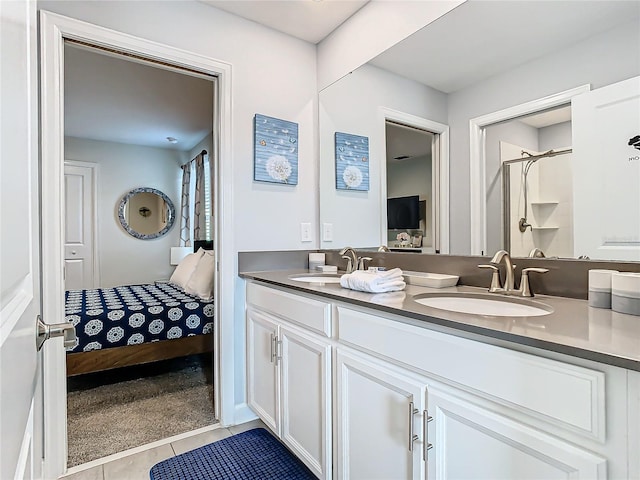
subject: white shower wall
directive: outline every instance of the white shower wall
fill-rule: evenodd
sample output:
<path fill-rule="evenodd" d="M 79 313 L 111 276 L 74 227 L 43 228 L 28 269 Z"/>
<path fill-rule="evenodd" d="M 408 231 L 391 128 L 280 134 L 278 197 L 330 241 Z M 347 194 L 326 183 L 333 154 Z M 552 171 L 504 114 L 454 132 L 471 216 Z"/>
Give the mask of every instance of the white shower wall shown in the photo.
<path fill-rule="evenodd" d="M 537 247 L 544 251 L 547 256 L 574 257 L 573 246 L 573 213 L 572 158 L 571 154 L 541 159 L 531 166 L 528 175 L 528 209 L 527 221 L 534 227 L 523 233 L 519 231 L 518 222 L 524 212 L 523 170 L 526 162 L 511 165 L 511 184 L 510 199 L 511 203 L 510 222 L 510 251 L 513 256 L 527 256 L 532 249 Z M 559 150 L 571 147 L 571 122 L 564 123 L 538 129 L 538 152 L 542 153 L 551 149 Z M 535 154 L 537 152 L 530 149 L 500 141 L 501 161 L 519 158 L 523 149 Z"/>

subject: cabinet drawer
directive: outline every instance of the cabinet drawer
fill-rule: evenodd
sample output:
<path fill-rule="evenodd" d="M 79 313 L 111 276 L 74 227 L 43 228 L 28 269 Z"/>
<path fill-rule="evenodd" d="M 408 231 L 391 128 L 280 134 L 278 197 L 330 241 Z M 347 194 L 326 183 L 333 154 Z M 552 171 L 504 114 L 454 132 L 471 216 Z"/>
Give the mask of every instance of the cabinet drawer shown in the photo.
<path fill-rule="evenodd" d="M 309 298 L 298 294 L 294 295 L 283 291 L 249 282 L 247 286 L 247 303 L 263 310 L 281 317 L 291 322 L 305 327 L 312 331 L 327 337 L 331 337 L 330 307 L 328 303 Z"/>
<path fill-rule="evenodd" d="M 472 393 L 479 394 L 516 410 L 593 439 L 604 442 L 605 408 L 605 376 L 602 372 L 446 334 L 387 319 L 380 316 L 340 306 L 337 309 L 337 334 L 340 341 L 403 365 L 429 374 L 449 383 L 454 383 Z"/>

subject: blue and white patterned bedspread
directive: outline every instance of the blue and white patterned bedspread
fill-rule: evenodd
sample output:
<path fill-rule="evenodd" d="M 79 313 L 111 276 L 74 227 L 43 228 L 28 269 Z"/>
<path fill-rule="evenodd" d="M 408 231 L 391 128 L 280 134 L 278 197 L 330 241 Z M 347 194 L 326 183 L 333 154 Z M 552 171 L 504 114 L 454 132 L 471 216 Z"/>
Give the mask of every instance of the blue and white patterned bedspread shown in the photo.
<path fill-rule="evenodd" d="M 71 353 L 171 339 L 201 334 L 211 333 L 213 329 L 214 301 L 204 301 L 186 293 L 179 287 L 166 283 L 125 286 L 103 289 L 81 290 L 73 290 L 65 292 L 65 318 L 75 326 L 77 339 L 76 345 L 66 350 Z"/>

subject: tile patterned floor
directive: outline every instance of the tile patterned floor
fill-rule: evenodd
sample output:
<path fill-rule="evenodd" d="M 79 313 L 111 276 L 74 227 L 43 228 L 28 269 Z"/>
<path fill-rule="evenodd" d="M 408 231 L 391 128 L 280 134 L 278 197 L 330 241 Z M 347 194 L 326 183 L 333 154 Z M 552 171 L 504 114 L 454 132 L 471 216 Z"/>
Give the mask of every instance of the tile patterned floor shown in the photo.
<path fill-rule="evenodd" d="M 227 437 L 254 428 L 267 427 L 259 420 L 227 428 L 221 428 L 196 435 L 138 453 L 134 454 L 70 475 L 61 477 L 61 480 L 148 480 L 151 467 L 158 462 L 171 457 Z"/>

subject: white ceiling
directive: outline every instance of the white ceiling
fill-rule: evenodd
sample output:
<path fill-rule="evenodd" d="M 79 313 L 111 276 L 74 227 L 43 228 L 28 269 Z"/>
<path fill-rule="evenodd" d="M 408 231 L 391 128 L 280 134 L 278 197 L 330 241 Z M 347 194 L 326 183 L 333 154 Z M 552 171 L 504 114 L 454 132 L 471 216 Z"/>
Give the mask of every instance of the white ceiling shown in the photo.
<path fill-rule="evenodd" d="M 290 0 L 286 1 L 274 0 L 228 0 L 224 1 L 212 0 L 200 0 L 201 2 L 244 18 L 261 24 L 303 40 L 316 44 L 322 40 L 370 0 Z"/>
<path fill-rule="evenodd" d="M 535 128 L 542 128 L 566 122 L 571 121 L 571 106 L 567 106 L 550 110 L 520 118 L 519 121 Z"/>
<path fill-rule="evenodd" d="M 451 93 L 544 55 L 615 27 L 619 24 L 640 18 L 640 1 L 503 1 L 479 1 L 469 0 L 426 27 L 381 54 L 369 63 L 427 85 L 446 93 Z M 624 52 L 611 52 L 613 56 Z"/>
<path fill-rule="evenodd" d="M 213 85 L 211 80 L 137 62 L 66 44 L 65 49 L 65 136 L 186 151 L 190 150 L 212 130 L 213 108 Z M 175 137 L 179 142 L 171 145 L 165 137 Z"/>

